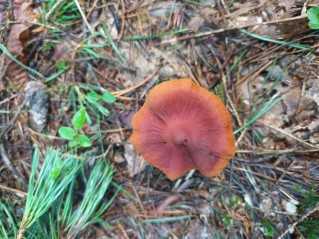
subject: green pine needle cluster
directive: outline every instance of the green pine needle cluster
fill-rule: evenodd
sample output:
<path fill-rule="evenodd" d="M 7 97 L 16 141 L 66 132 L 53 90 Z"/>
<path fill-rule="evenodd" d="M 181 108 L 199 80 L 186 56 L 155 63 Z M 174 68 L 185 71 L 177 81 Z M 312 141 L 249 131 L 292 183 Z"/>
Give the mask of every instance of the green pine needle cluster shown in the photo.
<path fill-rule="evenodd" d="M 7 200 L 4 202 L 0 202 L 0 217 L 5 219 L 0 221 L 0 238 L 6 239 L 13 238 L 21 239 L 24 238 L 74 238 L 78 235 L 88 226 L 92 224 L 98 223 L 108 229 L 111 227 L 101 217 L 113 201 L 115 195 L 109 200 L 105 200 L 105 195 L 112 181 L 113 173 L 113 168 L 108 164 L 104 158 L 97 159 L 93 168 L 86 182 L 86 186 L 82 200 L 74 206 L 73 200 L 74 190 L 79 175 L 85 175 L 84 170 L 85 163 L 84 159 L 71 155 L 66 155 L 57 150 L 49 149 L 46 154 L 44 161 L 39 173 L 36 172 L 39 164 L 39 157 L 37 149 L 32 160 L 31 175 L 24 213 L 21 221 L 16 217 L 13 203 Z"/>

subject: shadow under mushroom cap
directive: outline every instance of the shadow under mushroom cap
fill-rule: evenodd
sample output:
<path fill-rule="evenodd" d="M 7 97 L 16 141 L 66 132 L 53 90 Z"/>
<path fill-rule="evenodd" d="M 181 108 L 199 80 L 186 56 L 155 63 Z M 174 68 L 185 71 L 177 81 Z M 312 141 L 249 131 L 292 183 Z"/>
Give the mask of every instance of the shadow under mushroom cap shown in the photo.
<path fill-rule="evenodd" d="M 217 175 L 226 167 L 228 162 L 235 154 L 235 138 L 231 126 L 231 120 L 230 115 L 222 101 L 215 95 L 204 88 L 198 86 L 188 79 L 174 80 L 164 82 L 158 85 L 151 90 L 143 106 L 134 116 L 132 120 L 132 124 L 133 132 L 131 138 L 131 142 L 143 156 L 147 162 L 163 171 L 170 180 L 174 180 L 182 176 L 191 169 L 198 169 L 204 176 L 211 177 Z"/>

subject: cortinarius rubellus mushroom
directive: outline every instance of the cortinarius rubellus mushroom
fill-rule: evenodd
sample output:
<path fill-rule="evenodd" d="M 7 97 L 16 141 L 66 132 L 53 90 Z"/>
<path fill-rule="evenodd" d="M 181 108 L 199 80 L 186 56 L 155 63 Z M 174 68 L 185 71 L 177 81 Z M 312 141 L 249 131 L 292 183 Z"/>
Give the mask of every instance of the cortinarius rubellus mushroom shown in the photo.
<path fill-rule="evenodd" d="M 171 181 L 180 177 L 192 169 L 196 169 L 206 176 L 209 177 L 215 176 L 222 172 L 227 165 L 228 161 L 234 156 L 235 150 L 235 138 L 232 131 L 230 115 L 222 101 L 217 96 L 187 79 L 173 80 L 164 82 L 158 85 L 151 90 L 143 106 L 134 116 L 132 120 L 133 133 L 130 140 L 147 162 L 163 171 Z"/>

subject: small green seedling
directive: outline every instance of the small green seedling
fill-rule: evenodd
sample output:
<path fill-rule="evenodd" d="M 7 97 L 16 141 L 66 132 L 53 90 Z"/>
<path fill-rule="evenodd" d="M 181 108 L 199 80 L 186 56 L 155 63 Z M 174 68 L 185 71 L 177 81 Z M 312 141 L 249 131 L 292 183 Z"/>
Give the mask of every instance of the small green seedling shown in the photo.
<path fill-rule="evenodd" d="M 90 91 L 86 96 L 87 99 L 91 102 L 96 102 L 100 100 L 101 100 L 107 103 L 113 103 L 117 100 L 116 99 L 110 92 L 106 92 L 101 95 L 100 95 L 93 91 Z"/>
<path fill-rule="evenodd" d="M 68 67 L 66 63 L 66 60 L 64 59 L 56 62 L 56 67 L 57 65 L 58 70 L 63 71 L 67 69 Z"/>
<path fill-rule="evenodd" d="M 307 12 L 307 17 L 308 15 L 309 22 L 308 24 L 309 28 L 316 30 L 319 29 L 319 6 L 317 6 L 310 8 Z"/>
<path fill-rule="evenodd" d="M 111 93 L 107 91 L 102 94 L 98 94 L 95 92 L 91 90 L 86 95 L 84 94 L 86 101 L 84 104 L 87 104 L 88 107 L 96 109 L 102 114 L 107 117 L 110 115 L 110 111 L 101 104 L 102 102 L 109 103 L 113 103 L 117 100 L 116 99 Z"/>
<path fill-rule="evenodd" d="M 261 223 L 262 226 L 264 230 L 263 231 L 264 236 L 269 237 L 273 237 L 275 234 L 275 230 L 274 226 L 270 223 L 271 222 L 267 220 L 263 220 Z"/>
<path fill-rule="evenodd" d="M 232 218 L 228 215 L 227 214 L 224 214 L 221 216 L 222 220 L 222 221 L 225 225 L 227 230 L 229 231 L 233 222 Z"/>
<path fill-rule="evenodd" d="M 83 127 L 86 120 L 86 108 L 81 108 L 81 109 L 77 111 L 74 115 L 72 119 L 72 122 L 73 128 L 65 126 L 60 127 L 58 131 L 59 135 L 63 138 L 67 140 L 69 140 L 69 146 L 72 147 L 78 146 L 83 147 L 90 147 L 92 144 L 90 138 L 84 134 L 79 134 L 79 129 L 80 131 Z"/>

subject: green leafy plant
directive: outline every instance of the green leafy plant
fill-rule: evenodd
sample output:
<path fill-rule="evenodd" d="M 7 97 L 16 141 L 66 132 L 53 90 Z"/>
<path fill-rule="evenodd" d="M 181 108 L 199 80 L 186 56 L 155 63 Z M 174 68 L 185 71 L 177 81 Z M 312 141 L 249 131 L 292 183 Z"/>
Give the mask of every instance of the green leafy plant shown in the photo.
<path fill-rule="evenodd" d="M 47 83 L 53 80 L 54 79 L 55 79 L 64 73 L 68 68 L 66 60 L 61 60 L 57 62 L 56 61 L 57 72 L 53 74 L 47 78 L 46 78 L 45 82 Z"/>
<path fill-rule="evenodd" d="M 243 199 L 238 195 L 234 194 L 236 195 L 232 195 L 229 199 L 228 207 L 231 209 L 235 208 Z"/>
<path fill-rule="evenodd" d="M 300 208 L 303 209 L 307 208 L 311 208 L 315 207 L 319 200 L 319 194 L 317 191 L 317 186 L 315 185 L 311 185 L 310 189 L 307 190 L 302 188 L 299 184 L 298 186 L 295 187 L 295 190 L 301 194 L 302 199 L 300 204 Z"/>
<path fill-rule="evenodd" d="M 262 226 L 264 230 L 263 231 L 264 236 L 269 237 L 273 237 L 275 234 L 275 229 L 273 225 L 267 220 L 263 220 L 261 223 Z"/>
<path fill-rule="evenodd" d="M 226 93 L 225 95 L 223 84 L 219 84 L 215 87 L 214 92 L 223 102 L 225 105 L 226 99 Z"/>
<path fill-rule="evenodd" d="M 229 215 L 225 214 L 221 215 L 222 222 L 225 224 L 227 230 L 229 231 L 233 221 L 231 217 Z"/>
<path fill-rule="evenodd" d="M 89 93 L 85 95 L 85 97 L 89 104 L 95 108 L 101 113 L 106 116 L 109 116 L 110 112 L 104 107 L 99 103 L 102 101 L 103 101 L 107 103 L 113 103 L 117 100 L 116 99 L 111 93 L 107 92 L 106 92 L 101 95 L 100 95 L 93 91 L 90 91 Z"/>
<path fill-rule="evenodd" d="M 72 99 L 77 99 L 79 104 L 86 108 L 89 112 L 90 110 L 91 115 L 108 117 L 110 115 L 110 111 L 105 107 L 105 103 L 108 104 L 115 103 L 116 99 L 110 92 L 105 89 L 104 88 L 86 84 L 80 84 L 78 85 L 73 87 L 72 90 L 72 95 L 73 93 Z M 91 120 L 89 114 L 87 114 L 87 120 L 89 124 L 91 124 Z M 73 104 L 77 103 L 74 100 Z M 97 92 L 102 92 L 99 94 L 95 92 Z"/>
<path fill-rule="evenodd" d="M 5 200 L 5 204 L 0 201 L 0 218 L 6 220 L 0 220 L 0 238 L 13 238 L 16 234 L 17 236 L 18 228 L 18 220 L 15 215 L 15 211 L 13 203 L 8 200 Z"/>
<path fill-rule="evenodd" d="M 67 140 L 69 140 L 69 145 L 72 147 L 76 146 L 85 147 L 90 147 L 92 144 L 90 138 L 84 134 L 80 134 L 79 131 L 83 128 L 84 124 L 86 121 L 86 117 L 87 113 L 86 112 L 86 108 L 81 108 L 81 109 L 77 111 L 74 115 L 72 119 L 72 122 L 73 128 L 67 126 L 63 126 L 59 128 L 58 132 L 61 137 Z"/>
<path fill-rule="evenodd" d="M 319 229 L 318 224 L 319 226 L 319 221 L 318 219 L 316 220 L 304 220 L 303 223 L 302 221 L 298 227 L 301 233 L 308 239 L 317 239 L 319 234 Z"/>
<path fill-rule="evenodd" d="M 309 22 L 308 24 L 309 28 L 316 30 L 319 29 L 319 6 L 317 6 L 310 8 L 307 12 L 307 17 L 308 15 Z"/>
<path fill-rule="evenodd" d="M 66 62 L 65 58 L 64 60 L 57 61 L 56 64 L 56 65 L 59 70 L 59 71 L 63 71 L 67 69 L 68 68 Z"/>

